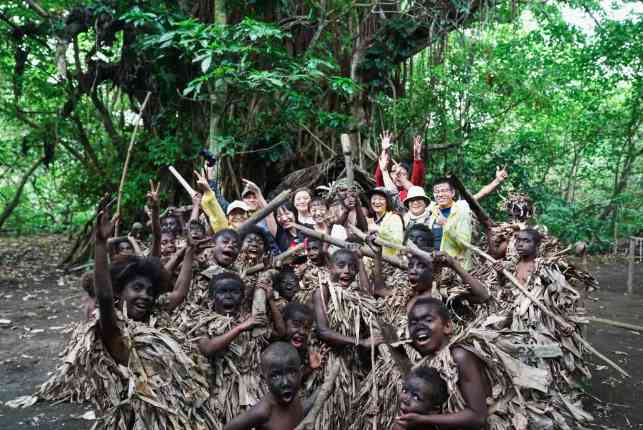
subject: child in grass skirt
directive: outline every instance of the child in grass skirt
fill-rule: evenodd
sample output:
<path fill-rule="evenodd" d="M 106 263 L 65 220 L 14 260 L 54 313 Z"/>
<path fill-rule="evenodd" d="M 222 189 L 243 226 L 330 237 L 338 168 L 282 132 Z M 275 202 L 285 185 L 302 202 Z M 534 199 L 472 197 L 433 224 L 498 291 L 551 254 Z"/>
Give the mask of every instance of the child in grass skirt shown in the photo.
<path fill-rule="evenodd" d="M 111 236 L 115 225 L 109 221 L 109 215 L 106 210 L 99 213 L 96 239 L 94 280 L 93 284 L 98 308 L 95 319 L 78 325 L 64 354 L 64 362 L 39 389 L 38 396 L 46 400 L 91 401 L 97 409 L 99 418 L 94 428 L 105 429 L 138 428 L 157 428 L 161 429 L 190 428 L 207 429 L 216 425 L 216 419 L 205 407 L 208 396 L 208 383 L 183 348 L 187 343 L 183 335 L 169 323 L 169 319 L 153 314 L 158 296 L 170 289 L 170 275 L 162 269 L 160 259 L 153 257 L 129 257 L 120 259 L 109 267 L 107 261 L 107 238 Z M 163 308 L 171 311 L 185 298 L 191 275 L 193 248 L 189 247 L 186 252 L 186 263 L 182 269 L 175 290 L 164 294 Z M 122 313 L 115 309 L 115 298 L 122 304 Z"/>

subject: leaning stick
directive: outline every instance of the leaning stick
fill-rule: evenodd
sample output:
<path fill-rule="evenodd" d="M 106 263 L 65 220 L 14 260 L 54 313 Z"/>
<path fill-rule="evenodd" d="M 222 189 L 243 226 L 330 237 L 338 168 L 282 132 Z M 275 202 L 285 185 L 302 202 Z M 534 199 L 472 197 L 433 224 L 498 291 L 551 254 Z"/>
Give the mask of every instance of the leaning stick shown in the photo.
<path fill-rule="evenodd" d="M 167 167 L 172 174 L 183 187 L 187 192 L 190 196 L 191 198 L 195 198 L 194 197 L 197 193 L 189 184 L 177 170 L 171 165 Z"/>
<path fill-rule="evenodd" d="M 304 249 L 304 244 L 298 244 L 297 246 L 293 247 L 278 255 L 274 257 L 273 264 L 274 267 L 279 267 L 285 260 Z M 250 267 L 243 272 L 243 275 L 251 275 L 258 272 L 262 271 L 265 267 L 264 263 L 260 263 Z"/>
<path fill-rule="evenodd" d="M 632 324 L 622 322 L 608 319 L 595 317 L 588 317 L 589 322 L 594 322 L 621 328 L 636 331 L 643 332 L 643 326 L 640 326 Z"/>
<path fill-rule="evenodd" d="M 624 376 L 629 377 L 629 374 L 614 362 L 599 352 L 587 341 L 577 333 L 573 331 L 573 327 L 561 318 L 552 312 L 534 296 L 507 270 L 503 269 L 502 273 L 511 281 L 513 285 L 545 314 L 551 318 L 565 330 L 563 331 L 572 332 L 575 340 L 583 345 L 584 347 Z M 460 241 L 460 244 L 475 252 L 493 264 L 497 262 L 497 260 L 475 246 L 465 242 Z"/>
<path fill-rule="evenodd" d="M 251 217 L 247 220 L 239 227 L 238 231 L 242 232 L 249 227 L 258 223 L 263 219 L 276 210 L 280 206 L 289 199 L 291 194 L 291 190 L 285 190 L 271 200 L 265 207 L 259 210 Z"/>
<path fill-rule="evenodd" d="M 294 223 L 293 226 L 296 230 L 300 231 L 305 235 L 312 237 L 338 247 L 343 248 L 349 248 L 352 243 L 339 239 L 335 238 L 329 235 Z M 382 259 L 387 262 L 398 268 L 405 270 L 406 268 L 405 264 L 399 259 L 395 257 L 383 255 Z M 367 246 L 361 246 L 358 251 L 363 255 L 372 258 L 376 257 L 374 252 Z"/>
<path fill-rule="evenodd" d="M 120 214 L 120 210 L 123 188 L 127 173 L 132 151 L 142 114 L 148 102 L 152 92 L 147 92 L 147 94 L 137 116 L 134 128 L 130 140 L 122 173 L 118 191 L 117 204 L 116 216 L 118 217 Z M 118 236 L 118 230 L 119 222 L 117 217 L 115 228 L 115 236 Z"/>
<path fill-rule="evenodd" d="M 318 392 L 317 396 L 311 409 L 300 424 L 294 430 L 300 430 L 313 429 L 315 426 L 315 422 L 323 406 L 330 396 L 333 391 L 334 384 L 338 376 L 340 368 L 340 364 L 339 359 L 333 363 L 333 367 L 331 368 L 328 376 L 324 378 L 324 381 Z"/>
<path fill-rule="evenodd" d="M 351 136 L 348 134 L 342 134 L 341 139 L 342 149 L 345 163 L 346 175 L 350 187 L 354 186 L 354 171 L 352 157 L 352 153 Z"/>
<path fill-rule="evenodd" d="M 374 241 L 376 245 L 389 248 L 395 249 L 399 251 L 407 251 L 407 248 L 403 245 L 385 240 L 380 238 L 381 237 L 376 237 Z M 362 231 L 353 225 L 349 225 L 349 231 L 356 236 L 361 240 L 366 241 L 367 239 L 367 234 Z"/>

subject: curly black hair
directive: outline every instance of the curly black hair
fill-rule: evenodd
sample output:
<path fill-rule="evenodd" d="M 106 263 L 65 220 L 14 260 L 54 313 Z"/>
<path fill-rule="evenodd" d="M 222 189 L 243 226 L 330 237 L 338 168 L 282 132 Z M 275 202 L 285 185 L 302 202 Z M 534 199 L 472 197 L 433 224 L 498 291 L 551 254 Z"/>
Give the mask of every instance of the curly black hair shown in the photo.
<path fill-rule="evenodd" d="M 171 275 L 163 267 L 158 257 L 148 257 L 128 256 L 114 261 L 110 266 L 110 275 L 113 289 L 116 294 L 120 294 L 127 283 L 136 277 L 141 276 L 150 280 L 155 289 L 155 295 L 157 296 L 172 289 Z"/>

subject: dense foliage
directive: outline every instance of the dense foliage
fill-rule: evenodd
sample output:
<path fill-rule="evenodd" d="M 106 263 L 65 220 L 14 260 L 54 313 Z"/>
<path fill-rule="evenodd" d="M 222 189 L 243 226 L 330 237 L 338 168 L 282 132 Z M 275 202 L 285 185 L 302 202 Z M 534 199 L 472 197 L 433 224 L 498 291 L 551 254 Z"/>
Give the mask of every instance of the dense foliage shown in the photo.
<path fill-rule="evenodd" d="M 359 133 L 360 165 L 370 171 L 378 151 L 377 136 L 386 127 L 396 133 L 396 158 L 406 158 L 413 134 L 422 134 L 427 144 L 428 179 L 448 171 L 456 172 L 473 191 L 491 180 L 497 166 L 507 165 L 511 178 L 501 195 L 512 189 L 528 192 L 538 204 L 539 221 L 566 241 L 588 240 L 596 251 L 610 247 L 616 223 L 620 238 L 643 230 L 642 194 L 643 176 L 641 125 L 643 26 L 640 13 L 611 19 L 608 3 L 591 0 L 528 3 L 471 1 L 453 3 L 399 2 L 404 6 L 356 7 L 349 1 L 303 2 L 168 1 L 48 0 L 26 2 L 10 0 L 0 6 L 0 228 L 11 231 L 66 230 L 90 218 L 94 202 L 105 192 L 115 193 L 137 114 L 149 91 L 151 96 L 143 115 L 124 191 L 125 217 L 143 219 L 142 200 L 149 179 L 162 177 L 164 201 L 178 204 L 186 198 L 164 169 L 171 163 L 187 175 L 197 164 L 197 152 L 206 145 L 218 153 L 220 177 L 228 195 L 238 194 L 240 173 L 271 189 L 291 170 L 311 165 L 338 154 L 340 132 Z M 564 17 L 581 10 L 592 30 L 577 28 Z M 495 195 L 483 204 L 496 218 L 501 196 Z M 1 216 L 17 195 L 19 204 L 5 220 Z M 631 8 L 636 3 L 617 2 L 619 10 Z"/>

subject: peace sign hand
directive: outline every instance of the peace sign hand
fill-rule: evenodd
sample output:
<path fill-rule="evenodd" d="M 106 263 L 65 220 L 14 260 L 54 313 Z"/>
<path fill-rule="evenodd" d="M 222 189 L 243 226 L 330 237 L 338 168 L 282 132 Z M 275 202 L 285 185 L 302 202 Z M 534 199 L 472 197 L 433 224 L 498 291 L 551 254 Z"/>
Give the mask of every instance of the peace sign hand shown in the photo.
<path fill-rule="evenodd" d="M 204 169 L 201 173 L 195 170 L 193 173 L 197 179 L 197 180 L 196 184 L 198 189 L 203 193 L 205 193 L 212 190 L 211 189 L 207 179 L 207 174 Z"/>
<path fill-rule="evenodd" d="M 155 185 L 153 181 L 151 179 L 149 182 L 150 186 L 150 190 L 146 195 L 149 207 L 158 207 L 159 203 L 159 196 L 160 182 Z"/>

